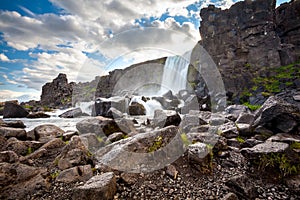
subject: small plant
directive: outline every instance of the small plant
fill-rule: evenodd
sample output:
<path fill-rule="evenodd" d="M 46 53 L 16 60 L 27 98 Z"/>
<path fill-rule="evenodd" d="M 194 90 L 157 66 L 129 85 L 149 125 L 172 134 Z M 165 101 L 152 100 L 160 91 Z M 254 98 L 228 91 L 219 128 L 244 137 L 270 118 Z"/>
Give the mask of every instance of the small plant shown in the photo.
<path fill-rule="evenodd" d="M 53 179 L 53 180 L 57 177 L 59 176 L 59 171 L 55 171 L 55 172 L 50 174 L 51 179 Z"/>
<path fill-rule="evenodd" d="M 188 136 L 184 133 L 181 134 L 181 139 L 184 145 L 187 146 L 191 144 L 191 143 L 187 137 Z"/>
<path fill-rule="evenodd" d="M 245 140 L 240 136 L 239 136 L 235 139 L 241 144 L 245 143 Z"/>
<path fill-rule="evenodd" d="M 242 104 L 246 106 L 252 111 L 255 111 L 260 108 L 261 108 L 261 105 L 253 105 L 248 102 L 246 102 Z"/>
<path fill-rule="evenodd" d="M 162 147 L 163 143 L 163 139 L 162 136 L 157 136 L 154 141 L 151 147 L 149 147 L 148 152 L 153 152 L 157 150 Z"/>
<path fill-rule="evenodd" d="M 290 146 L 291 149 L 300 149 L 300 142 L 293 142 Z"/>
<path fill-rule="evenodd" d="M 43 111 L 46 112 L 51 112 L 52 110 L 53 109 L 47 106 L 43 106 Z"/>
<path fill-rule="evenodd" d="M 34 149 L 32 147 L 28 147 L 26 155 L 29 155 L 34 152 Z"/>

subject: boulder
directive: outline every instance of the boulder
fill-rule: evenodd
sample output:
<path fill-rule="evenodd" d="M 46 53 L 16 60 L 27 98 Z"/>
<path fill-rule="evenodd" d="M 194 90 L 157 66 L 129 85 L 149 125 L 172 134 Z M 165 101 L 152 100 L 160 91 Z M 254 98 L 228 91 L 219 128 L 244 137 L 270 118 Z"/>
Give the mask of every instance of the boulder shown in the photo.
<path fill-rule="evenodd" d="M 46 143 L 51 140 L 58 137 L 62 137 L 65 132 L 63 130 L 56 126 L 51 124 L 43 124 L 45 125 L 40 125 L 34 128 L 34 132 L 35 140 L 42 142 L 42 143 Z"/>
<path fill-rule="evenodd" d="M 78 117 L 83 116 L 83 112 L 82 112 L 81 108 L 76 108 L 69 110 L 65 112 L 58 116 L 61 118 L 74 118 Z"/>
<path fill-rule="evenodd" d="M 99 200 L 97 199 L 106 200 L 112 200 L 117 190 L 116 178 L 112 172 L 108 172 L 101 175 L 98 175 L 93 177 L 89 180 L 82 186 L 75 188 L 72 198 L 72 199 L 77 200 L 75 199 L 88 200 Z"/>
<path fill-rule="evenodd" d="M 95 115 L 98 116 L 111 117 L 109 111 L 112 108 L 114 108 L 122 113 L 125 113 L 128 106 L 129 99 L 123 97 L 115 96 L 114 97 L 106 98 L 97 98 L 95 102 Z"/>
<path fill-rule="evenodd" d="M 251 113 L 247 113 L 244 112 L 240 113 L 236 121 L 235 122 L 239 124 L 251 124 L 254 120 L 255 115 Z"/>
<path fill-rule="evenodd" d="M 21 140 L 25 140 L 26 138 L 26 131 L 24 129 L 20 128 L 3 127 L 0 127 L 0 134 L 7 138 L 15 137 L 16 138 Z"/>
<path fill-rule="evenodd" d="M 71 168 L 77 166 L 90 164 L 94 165 L 93 157 L 92 155 L 85 146 L 82 140 L 79 136 L 74 136 L 69 143 L 63 149 L 59 156 L 57 156 L 55 160 L 57 160 L 59 169 L 63 170 Z"/>
<path fill-rule="evenodd" d="M 297 176 L 287 177 L 284 181 L 286 185 L 287 185 L 289 189 L 298 195 L 300 195 L 300 175 L 295 175 Z"/>
<path fill-rule="evenodd" d="M 43 178 L 47 171 L 47 168 L 41 168 L 33 167 L 18 163 L 7 163 L 3 162 L 5 163 L 0 163 L 0 175 L 1 179 L 0 183 L 1 191 L 1 198 L 6 199 L 25 199 L 28 195 L 32 195 L 40 191 L 47 190 L 48 186 L 47 180 Z"/>
<path fill-rule="evenodd" d="M 185 114 L 189 113 L 190 110 L 199 110 L 197 111 L 201 110 L 201 106 L 198 101 L 198 99 L 196 95 L 191 95 L 185 100 L 184 105 L 181 109 L 181 114 Z"/>
<path fill-rule="evenodd" d="M 146 115 L 146 111 L 145 107 L 141 104 L 137 102 L 132 102 L 128 109 L 130 115 Z"/>
<path fill-rule="evenodd" d="M 35 113 L 31 113 L 27 115 L 27 118 L 50 118 L 50 115 L 47 114 L 43 112 L 33 112 Z"/>
<path fill-rule="evenodd" d="M 92 152 L 96 152 L 99 148 L 104 146 L 104 142 L 102 141 L 100 142 L 96 134 L 94 133 L 88 133 L 80 135 L 80 137 L 88 150 Z"/>
<path fill-rule="evenodd" d="M 24 128 L 26 127 L 24 123 L 22 122 L 24 121 L 19 120 L 4 122 L 6 121 L 1 120 L 0 123 L 0 127 L 4 127 L 19 128 Z"/>
<path fill-rule="evenodd" d="M 155 127 L 159 127 L 161 128 L 166 127 L 172 125 L 178 126 L 179 125 L 181 121 L 181 117 L 179 115 L 176 111 L 168 110 L 155 110 L 154 115 L 153 122 L 153 126 Z"/>
<path fill-rule="evenodd" d="M 108 135 L 107 141 L 111 142 L 112 143 L 122 139 L 125 137 L 124 133 L 120 132 L 115 132 L 117 133 L 114 133 L 109 136 Z"/>
<path fill-rule="evenodd" d="M 226 181 L 225 185 L 231 189 L 239 198 L 239 199 L 243 199 L 246 197 L 250 198 L 248 199 L 253 199 L 257 197 L 257 190 L 255 186 L 256 186 L 254 181 L 246 175 L 239 175 L 232 177 Z"/>
<path fill-rule="evenodd" d="M 204 172 L 210 171 L 212 166 L 211 167 L 212 160 L 211 160 L 212 158 L 210 153 L 211 153 L 206 144 L 198 142 L 197 143 L 189 145 L 187 153 L 189 162 L 193 167 L 199 171 Z"/>
<path fill-rule="evenodd" d="M 271 96 L 256 113 L 254 121 L 251 125 L 252 129 L 254 129 L 259 126 L 265 127 L 266 128 L 274 132 L 275 133 L 281 133 L 279 132 L 289 133 L 294 132 L 297 127 L 299 126 L 300 118 L 300 110 L 298 107 L 288 103 L 278 97 Z"/>
<path fill-rule="evenodd" d="M 226 106 L 225 113 L 228 114 L 232 115 L 235 120 L 234 121 L 243 113 L 250 113 L 250 111 L 248 107 L 243 105 L 231 105 L 227 107 Z"/>
<path fill-rule="evenodd" d="M 40 148 L 43 144 L 44 143 L 33 141 L 22 141 L 18 140 L 15 138 L 10 138 L 8 141 L 7 139 L 6 146 L 3 148 L 8 151 L 14 151 L 17 155 L 21 156 L 19 155 L 25 156 L 31 153 Z"/>
<path fill-rule="evenodd" d="M 251 148 L 245 148 L 241 149 L 241 153 L 247 158 L 252 159 L 258 158 L 260 155 L 275 154 L 281 154 L 286 153 L 289 149 L 289 145 L 285 143 L 279 142 L 264 142 L 266 143 L 259 144 Z"/>
<path fill-rule="evenodd" d="M 19 156 L 13 151 L 3 151 L 1 152 L 0 153 L 0 163 L 2 162 L 11 163 L 15 163 L 19 161 Z"/>
<path fill-rule="evenodd" d="M 118 132 L 122 132 L 122 131 L 118 125 L 115 120 L 109 118 L 101 117 L 103 116 L 98 116 L 93 118 L 87 119 L 85 119 L 77 123 L 76 126 L 77 130 L 82 134 L 87 133 L 94 133 L 99 136 L 101 137 L 106 136 L 108 136 L 113 133 Z"/>
<path fill-rule="evenodd" d="M 124 134 L 136 133 L 137 132 L 134 124 L 133 120 L 128 119 L 124 118 L 118 118 L 120 119 L 115 119 L 115 121 L 120 129 Z"/>
<path fill-rule="evenodd" d="M 219 129 L 221 132 L 221 136 L 222 136 L 228 139 L 234 138 L 238 136 L 239 134 L 236 124 L 232 122 L 227 122 L 229 123 L 226 123 L 220 126 Z"/>
<path fill-rule="evenodd" d="M 83 166 L 78 166 L 68 169 L 61 171 L 57 177 L 56 176 L 56 181 L 58 182 L 69 183 L 73 183 L 78 181 L 80 182 L 84 182 L 92 178 L 93 174 L 92 169 L 90 165 L 85 165 Z"/>
<path fill-rule="evenodd" d="M 123 117 L 123 113 L 115 108 L 113 107 L 112 107 L 107 111 L 106 116 L 109 118 L 111 118 L 116 119 L 121 118 Z"/>
<path fill-rule="evenodd" d="M 28 111 L 18 104 L 14 102 L 5 102 L 5 104 L 3 112 L 3 118 L 23 118 L 27 116 L 29 114 Z"/>

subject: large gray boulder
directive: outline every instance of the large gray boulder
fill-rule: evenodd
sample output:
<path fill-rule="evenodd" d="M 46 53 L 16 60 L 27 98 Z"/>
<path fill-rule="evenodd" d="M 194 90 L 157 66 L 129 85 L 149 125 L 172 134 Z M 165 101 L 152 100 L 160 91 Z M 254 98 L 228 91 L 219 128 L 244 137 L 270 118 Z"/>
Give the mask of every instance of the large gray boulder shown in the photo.
<path fill-rule="evenodd" d="M 178 126 L 180 124 L 181 120 L 181 118 L 177 112 L 172 110 L 155 110 L 154 115 L 153 122 L 153 126 L 155 127 L 159 127 L 161 128 L 166 127 L 172 125 Z"/>
<path fill-rule="evenodd" d="M 3 118 L 22 118 L 26 117 L 29 113 L 27 110 L 15 102 L 5 102 L 5 104 L 3 112 Z"/>
<path fill-rule="evenodd" d="M 296 132 L 297 127 L 299 126 L 300 120 L 300 109 L 296 106 L 288 103 L 282 99 L 278 97 L 271 96 L 256 113 L 254 120 L 254 121 L 251 125 L 252 129 L 254 129 L 260 126 L 264 127 L 274 132 L 275 133 L 281 133 L 279 132 L 289 133 Z"/>

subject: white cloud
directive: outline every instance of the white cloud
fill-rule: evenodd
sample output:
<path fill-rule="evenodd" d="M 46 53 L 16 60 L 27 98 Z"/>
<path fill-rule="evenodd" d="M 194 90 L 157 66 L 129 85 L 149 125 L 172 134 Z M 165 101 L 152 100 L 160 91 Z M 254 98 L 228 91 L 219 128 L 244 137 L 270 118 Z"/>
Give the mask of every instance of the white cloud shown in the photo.
<path fill-rule="evenodd" d="M 10 62 L 10 60 L 5 54 L 1 53 L 0 56 L 0 61 L 6 62 Z"/>
<path fill-rule="evenodd" d="M 16 85 L 18 84 L 16 81 L 12 80 L 5 74 L 2 75 L 2 76 L 5 80 L 6 82 L 11 84 Z"/>
<path fill-rule="evenodd" d="M 40 93 L 38 91 L 22 92 L 18 92 L 10 90 L 0 90 L 0 102 L 2 102 L 10 100 L 29 101 L 27 100 L 38 100 L 39 98 Z"/>

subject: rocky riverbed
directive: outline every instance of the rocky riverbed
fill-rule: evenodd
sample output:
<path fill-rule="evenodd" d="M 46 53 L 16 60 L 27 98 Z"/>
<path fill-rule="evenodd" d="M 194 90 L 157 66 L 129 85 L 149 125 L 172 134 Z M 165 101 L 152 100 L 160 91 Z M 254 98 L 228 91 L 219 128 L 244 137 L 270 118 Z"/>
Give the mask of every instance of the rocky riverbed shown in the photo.
<path fill-rule="evenodd" d="M 279 97 L 270 97 L 261 108 L 252 113 L 246 106 L 238 105 L 228 106 L 223 113 L 212 113 L 208 111 L 191 110 L 186 114 L 179 114 L 175 111 L 167 110 L 157 110 L 152 118 L 143 116 L 128 116 L 108 118 L 101 116 L 84 119 L 75 125 L 78 131 L 66 132 L 54 125 L 43 124 L 30 131 L 25 131 L 22 121 L 9 122 L 1 121 L 0 134 L 1 151 L 0 155 L 1 199 L 298 199 L 300 194 L 300 163 L 299 151 L 300 141 L 299 129 L 300 113 L 298 107 L 288 103 Z M 113 113 L 118 113 L 116 108 Z"/>

